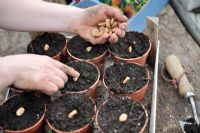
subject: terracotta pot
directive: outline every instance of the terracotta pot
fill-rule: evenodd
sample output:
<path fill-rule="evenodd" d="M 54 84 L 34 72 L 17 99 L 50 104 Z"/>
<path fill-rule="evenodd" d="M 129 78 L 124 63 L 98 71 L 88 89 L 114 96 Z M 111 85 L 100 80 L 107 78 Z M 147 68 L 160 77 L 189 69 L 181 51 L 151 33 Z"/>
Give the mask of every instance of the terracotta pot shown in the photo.
<path fill-rule="evenodd" d="M 67 45 L 65 41 L 65 46 L 62 51 L 57 53 L 58 54 L 52 57 L 52 58 L 61 62 L 66 63 L 67 61 L 66 62 L 67 56 Z M 34 50 L 32 53 L 29 53 L 30 54 L 34 54 Z M 28 53 L 28 51 L 26 52 Z M 30 45 L 30 44 L 29 43 L 29 45 Z M 28 45 L 28 47 L 29 47 L 29 46 Z"/>
<path fill-rule="evenodd" d="M 99 110 L 110 100 L 105 101 L 102 105 L 101 105 L 97 111 L 95 121 L 95 123 L 97 127 L 100 132 L 101 133 L 105 133 L 101 128 L 99 125 L 98 120 L 98 116 Z M 143 133 L 147 126 L 148 122 L 148 112 L 146 108 L 142 105 L 142 106 L 144 110 L 145 114 L 146 117 L 145 122 L 143 126 L 138 133 Z M 131 97 L 127 96 L 129 99 L 133 99 Z"/>
<path fill-rule="evenodd" d="M 69 52 L 68 47 L 67 49 L 67 53 L 69 56 L 69 60 L 75 61 L 73 60 L 85 61 L 90 62 L 94 64 L 99 68 L 101 76 L 101 80 L 102 78 L 102 77 L 104 70 L 104 62 L 108 52 L 108 51 L 107 49 L 104 53 L 97 57 L 93 59 L 89 59 L 85 60 L 80 58 L 78 58 L 74 56 Z"/>
<path fill-rule="evenodd" d="M 67 132 L 59 131 L 61 130 L 57 129 L 54 127 L 49 123 L 48 119 L 46 120 L 48 125 L 50 129 L 54 131 L 56 133 L 90 133 L 92 131 L 92 127 L 89 123 L 81 128 L 73 131 Z M 96 113 L 97 110 L 95 102 L 93 99 L 93 97 L 92 99 L 89 95 L 89 97 L 92 102 L 94 106 L 94 112 Z M 95 113 L 92 119 L 93 122 L 95 118 L 95 117 Z M 66 95 L 69 93 L 65 94 L 64 94 L 60 96 Z"/>
<path fill-rule="evenodd" d="M 95 83 L 88 88 L 87 88 L 84 90 L 76 92 L 78 91 L 66 91 L 64 92 L 70 94 L 77 93 L 86 93 L 94 99 L 96 98 L 96 91 L 98 84 L 98 83 L 100 79 L 100 72 L 97 66 L 94 64 L 90 62 L 86 62 L 92 65 L 97 69 L 98 73 L 98 77 Z M 79 60 L 75 61 L 71 61 L 74 62 L 78 62 Z"/>
<path fill-rule="evenodd" d="M 64 57 L 65 58 L 67 59 L 66 55 L 67 53 L 67 45 L 65 43 L 65 46 L 62 52 L 59 52 L 56 56 L 52 57 L 52 58 L 62 62 L 64 61 L 62 61 Z M 65 60 L 64 62 L 66 62 Z"/>
<path fill-rule="evenodd" d="M 118 94 L 111 91 L 110 90 L 106 84 L 105 82 L 104 75 L 103 76 L 103 83 L 106 88 L 110 94 L 110 95 L 115 96 L 120 96 L 118 95 L 123 96 L 127 96 L 131 98 L 136 101 L 142 101 L 144 99 L 145 93 L 148 88 L 150 78 L 149 71 L 146 69 L 148 77 L 148 80 L 146 84 L 140 89 L 134 92 L 130 93 L 123 93 L 125 94 L 121 93 Z M 133 64 L 140 65 L 140 64 L 133 63 Z"/>
<path fill-rule="evenodd" d="M 147 53 L 145 53 L 141 56 L 134 58 L 123 58 L 113 53 L 109 50 L 111 54 L 113 59 L 115 62 L 124 61 L 128 63 L 137 63 L 143 65 L 145 64 L 150 51 L 152 46 L 151 42 L 149 41 L 150 42 L 149 45 L 150 43 L 149 49 L 145 52 Z"/>
<path fill-rule="evenodd" d="M 43 123 L 43 121 L 45 116 L 46 106 L 43 114 L 41 118 L 32 126 L 22 130 L 18 130 L 18 131 L 6 129 L 4 132 L 7 133 L 41 133 L 42 130 L 41 130 Z M 5 104 L 8 100 L 15 97 L 15 96 L 19 96 L 18 95 L 19 94 L 14 95 L 10 97 L 4 102 L 0 105 L 2 105 Z"/>

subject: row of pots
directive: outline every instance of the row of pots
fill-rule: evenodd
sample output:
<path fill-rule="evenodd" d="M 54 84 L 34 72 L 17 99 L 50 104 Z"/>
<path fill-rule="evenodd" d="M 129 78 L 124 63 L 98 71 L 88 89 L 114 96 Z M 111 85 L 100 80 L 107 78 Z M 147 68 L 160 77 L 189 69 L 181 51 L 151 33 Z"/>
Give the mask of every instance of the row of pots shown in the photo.
<path fill-rule="evenodd" d="M 100 47 L 101 46 L 96 46 L 84 40 L 79 36 L 77 36 L 73 37 L 68 43 L 67 41 L 63 39 L 63 40 L 59 42 L 62 43 L 63 48 L 62 50 L 57 52 L 56 55 L 53 55 L 52 58 L 62 62 L 62 57 L 67 58 L 67 56 L 69 56 L 69 60 L 73 61 L 74 60 L 84 60 L 93 63 L 99 67 L 101 74 L 103 71 L 103 66 L 105 59 L 108 54 L 111 54 L 112 57 L 115 62 L 124 61 L 130 63 L 137 63 L 143 65 L 146 63 L 146 60 L 151 49 L 151 43 L 148 39 L 143 33 L 131 32 L 127 32 L 127 37 L 129 33 L 130 34 L 138 34 L 147 40 L 149 44 L 148 45 L 146 51 L 140 56 L 134 57 L 128 58 L 130 57 L 126 57 L 120 56 L 116 51 L 115 53 L 113 49 L 112 51 L 112 45 L 108 44 L 107 45 L 111 46 L 111 47 L 107 49 L 97 56 L 92 58 L 88 58 L 78 57 L 72 53 L 72 50 L 76 51 L 75 50 L 77 49 L 69 48 L 76 44 L 71 44 L 76 42 L 73 41 L 76 40 L 80 40 L 80 43 L 82 43 L 82 45 L 86 45 L 92 48 L 98 47 L 99 49 Z M 44 35 L 38 37 L 34 40 L 28 45 L 27 53 L 31 53 L 42 54 L 35 52 L 35 51 L 33 47 L 34 45 L 38 44 L 38 40 L 42 40 L 41 43 L 46 42 L 44 41 L 48 42 L 49 41 L 43 40 L 44 36 L 50 36 L 49 39 L 50 40 L 55 40 L 55 42 L 57 38 L 56 38 L 51 34 L 55 34 L 56 37 L 59 36 L 63 38 L 64 38 L 64 36 L 58 33 L 44 33 Z M 42 49 L 46 46 L 43 44 L 39 44 L 41 48 L 39 49 Z M 123 43 L 127 43 L 122 40 L 121 42 Z M 134 42 L 129 42 L 130 44 Z M 139 43 L 141 43 L 140 41 L 139 39 Z M 83 47 L 85 46 L 81 46 L 79 47 Z M 43 50 L 44 52 L 46 51 L 44 50 Z M 135 41 L 134 44 L 136 43 Z M 115 45 L 117 44 L 112 44 Z M 44 54 L 46 53 L 41 53 Z M 60 45 L 59 43 L 58 45 Z M 133 47 L 132 49 L 134 49 Z"/>
<path fill-rule="evenodd" d="M 29 125 L 25 128 L 20 130 L 20 129 L 16 130 L 10 129 L 5 129 L 5 132 L 10 133 L 37 133 L 41 132 L 41 128 L 43 124 L 43 120 L 45 119 L 50 129 L 57 133 L 90 133 L 92 129 L 93 123 L 94 121 L 100 133 L 109 133 L 118 132 L 123 133 L 128 132 L 125 130 L 142 133 L 145 129 L 147 125 L 148 121 L 148 115 L 147 111 L 143 105 L 138 103 L 134 101 L 129 97 L 125 96 L 118 96 L 112 97 L 101 105 L 101 107 L 97 110 L 94 100 L 91 97 L 84 93 L 75 93 L 73 94 L 65 94 L 61 96 L 52 102 L 48 104 L 43 104 L 42 112 L 33 125 Z M 21 107 L 20 108 L 24 106 L 25 110 L 22 115 L 17 117 L 24 117 L 28 113 L 29 107 L 23 104 L 25 102 L 19 103 L 13 103 L 14 100 L 19 100 L 19 97 L 25 97 L 24 94 L 19 94 L 9 98 L 2 106 L 5 108 L 12 103 L 11 107 L 12 106 L 15 110 L 9 112 L 4 116 L 12 115 L 13 111 L 15 111 L 16 107 Z M 124 125 L 130 124 L 131 121 L 134 127 L 128 127 L 124 128 Z M 31 117 L 29 113 L 30 117 L 26 117 L 26 121 L 30 121 Z M 19 126 L 24 121 L 18 121 Z M 29 101 L 25 101 L 27 105 L 30 104 Z M 35 100 L 35 103 L 31 102 L 33 105 L 37 104 Z M 32 96 L 33 100 L 34 97 L 41 98 L 36 96 Z M 32 114 L 34 118 L 34 116 L 39 114 Z M 125 113 L 126 117 L 122 118 Z M 10 118 L 9 118 L 9 120 L 15 120 Z M 116 125 L 112 123 L 115 121 Z M 26 95 L 32 95 L 31 93 Z M 112 108 L 112 110 L 109 109 Z M 79 122 L 79 124 L 76 123 Z"/>
<path fill-rule="evenodd" d="M 111 48 L 108 50 L 106 50 L 101 54 L 94 58 L 88 59 L 86 59 L 74 56 L 70 50 L 69 46 L 70 42 L 70 40 L 66 45 L 66 42 L 65 37 L 59 34 L 55 33 L 46 33 L 46 35 L 45 39 L 49 40 L 48 39 L 48 34 L 51 34 L 51 36 L 54 36 L 54 34 L 60 38 L 58 42 L 63 43 L 62 52 L 58 52 L 56 55 L 52 56 L 53 58 L 62 62 L 62 57 L 66 58 L 66 54 L 70 56 L 70 60 L 76 60 L 75 63 L 80 62 L 92 65 L 96 69 L 97 73 L 96 79 L 95 82 L 88 87 L 88 85 L 86 88 L 82 88 L 82 90 L 77 91 L 72 91 L 64 90 L 64 95 L 58 98 L 59 99 L 68 95 L 81 95 L 85 93 L 92 97 L 93 99 L 89 98 L 92 102 L 94 106 L 93 111 L 96 113 L 96 117 L 91 117 L 92 119 L 97 118 L 95 120 L 98 128 L 100 132 L 105 132 L 105 133 L 114 132 L 112 131 L 116 132 L 119 130 L 114 128 L 111 132 L 111 130 L 106 130 L 104 131 L 104 127 L 100 127 L 103 125 L 99 125 L 98 119 L 102 119 L 98 117 L 98 115 L 101 109 L 109 103 L 109 101 L 115 97 L 123 97 L 122 100 L 123 102 L 123 99 L 133 99 L 132 102 L 137 101 L 141 101 L 144 97 L 145 91 L 147 90 L 149 81 L 149 74 L 148 70 L 146 70 L 142 65 L 146 63 L 146 59 L 151 48 L 151 43 L 149 43 L 149 46 L 146 52 L 141 56 L 134 58 L 124 58 L 119 56 L 115 53 L 111 52 Z M 122 63 L 122 62 L 114 64 L 114 65 L 109 68 L 113 67 L 115 67 L 110 70 L 112 70 L 117 66 L 130 66 L 126 68 L 127 69 L 140 69 L 140 68 L 144 69 L 143 72 L 144 74 L 145 72 L 145 76 L 138 80 L 143 80 L 146 82 L 141 82 L 142 86 L 141 86 L 133 91 L 123 91 L 123 87 L 121 88 L 122 90 L 112 90 L 109 85 L 110 84 L 106 78 L 110 78 L 108 73 L 106 76 L 106 70 L 104 74 L 103 75 L 104 61 L 107 55 L 107 53 L 111 53 L 112 56 L 115 62 L 124 61 L 128 62 L 129 63 L 133 63 L 133 64 Z M 99 81 L 101 75 L 101 77 L 103 77 L 103 81 L 104 85 L 113 97 L 102 105 L 100 109 L 96 112 L 96 107 L 93 100 L 95 98 L 97 85 Z M 123 81 L 129 76 L 128 83 L 128 84 L 135 81 L 135 77 L 137 80 L 137 75 L 129 75 L 129 73 L 125 73 L 125 75 L 122 73 L 127 70 L 123 70 L 123 71 L 121 71 L 122 77 L 120 76 L 114 76 L 119 78 L 113 80 L 120 80 L 119 85 Z M 38 121 L 38 122 L 31 127 L 21 131 L 17 131 L 18 133 L 25 132 L 34 132 L 40 127 L 42 122 L 41 122 L 44 117 L 43 115 Z M 145 113 L 145 120 L 143 124 L 142 122 L 143 128 L 139 122 L 140 129 L 136 130 L 142 133 L 147 124 L 147 120 L 148 115 L 146 109 L 145 110 L 143 105 L 141 106 L 144 110 L 143 116 Z M 40 37 L 37 38 L 39 39 L 35 42 L 34 41 L 34 40 L 29 44 L 27 52 L 29 53 L 33 53 L 37 54 L 33 49 L 34 43 L 38 44 L 38 41 L 39 40 L 40 41 Z M 88 132 L 91 123 L 90 123 L 80 129 L 78 129 L 74 131 L 68 131 L 73 133 L 84 132 Z M 58 132 L 63 132 L 53 126 L 52 123 L 47 120 L 47 122 L 49 126 L 53 131 Z M 49 45 L 45 43 L 42 47 L 42 50 L 44 47 L 44 53 L 45 51 L 48 56 L 48 49 L 50 49 Z M 10 130 L 6 130 L 6 132 L 15 132 Z M 67 65 L 73 64 L 73 62 L 69 62 Z M 47 41 L 44 40 L 40 42 L 43 43 Z M 82 79 L 80 77 L 80 80 L 82 80 L 88 76 L 86 73 L 87 76 Z M 50 104 L 56 103 L 56 99 L 55 101 Z M 88 61 L 86 62 L 82 62 L 83 60 Z M 93 46 L 89 44 L 89 47 L 90 45 L 93 49 Z M 116 69 L 116 72 L 118 72 L 118 69 Z M 133 66 L 136 68 L 129 67 Z M 72 88 L 73 86 L 75 84 L 72 84 Z M 129 85 L 129 90 L 131 85 Z M 128 112 L 127 114 L 131 116 Z M 109 112 L 109 109 L 108 111 L 105 112 Z M 123 85 L 126 86 L 126 84 Z M 78 36 L 74 37 L 75 38 Z M 46 48 L 47 45 L 47 50 Z M 126 122 L 121 122 L 124 123 Z"/>

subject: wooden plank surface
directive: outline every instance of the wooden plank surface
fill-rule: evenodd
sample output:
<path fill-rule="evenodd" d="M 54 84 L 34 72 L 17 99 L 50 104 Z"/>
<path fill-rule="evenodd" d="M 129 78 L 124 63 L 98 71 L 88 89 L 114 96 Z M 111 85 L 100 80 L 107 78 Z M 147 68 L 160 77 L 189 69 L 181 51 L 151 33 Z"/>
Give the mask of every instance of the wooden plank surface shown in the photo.
<path fill-rule="evenodd" d="M 200 79 L 200 50 L 199 46 L 195 43 L 182 24 L 176 15 L 173 9 L 168 5 L 159 15 L 160 19 L 159 20 L 160 24 L 159 25 L 159 36 L 160 44 L 159 72 L 161 71 L 162 64 L 166 56 L 170 54 L 175 54 L 187 68 L 188 77 L 195 89 L 197 96 L 195 100 L 197 101 L 197 106 L 198 104 L 200 108 L 200 83 L 199 85 Z M 187 100 L 179 96 L 178 91 L 169 84 L 162 79 L 159 73 L 158 103 L 157 110 L 157 125 L 156 132 L 161 133 L 177 133 L 181 132 L 179 121 L 180 120 L 189 115 L 192 115 L 191 107 Z"/>

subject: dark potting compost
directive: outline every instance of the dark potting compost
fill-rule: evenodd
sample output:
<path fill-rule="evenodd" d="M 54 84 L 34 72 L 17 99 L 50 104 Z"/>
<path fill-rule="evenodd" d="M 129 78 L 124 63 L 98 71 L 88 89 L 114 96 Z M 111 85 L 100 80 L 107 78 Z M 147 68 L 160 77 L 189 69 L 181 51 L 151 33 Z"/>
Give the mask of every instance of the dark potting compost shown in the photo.
<path fill-rule="evenodd" d="M 106 85 L 110 91 L 117 93 L 131 93 L 136 91 L 140 89 L 147 84 L 148 80 L 148 74 L 146 69 L 145 68 L 145 67 L 134 64 L 130 64 L 122 62 L 118 63 L 116 63 L 108 68 L 107 68 L 105 72 L 104 79 Z M 126 77 L 130 77 L 130 80 L 125 84 L 123 84 L 123 80 L 124 81 Z"/>
<path fill-rule="evenodd" d="M 65 87 L 60 91 L 82 91 L 89 88 L 90 87 L 97 81 L 99 74 L 97 67 L 96 67 L 93 65 L 89 63 L 82 61 L 73 61 L 75 62 L 71 62 L 67 63 L 67 65 L 73 68 L 80 73 L 80 76 L 77 81 L 74 81 L 72 77 L 68 76 L 68 81 L 65 85 Z"/>
<path fill-rule="evenodd" d="M 54 101 L 50 104 L 49 104 L 47 109 L 46 116 L 50 124 L 55 128 L 61 131 L 72 131 L 77 130 L 83 127 L 88 124 L 92 124 L 92 120 L 95 113 L 94 110 L 94 106 L 95 106 L 91 99 L 85 94 L 68 94 L 60 97 Z M 68 118 L 68 114 L 73 110 L 77 110 L 77 114 L 72 118 Z"/>
<path fill-rule="evenodd" d="M 125 58 L 135 58 L 141 56 L 147 52 L 150 46 L 150 43 L 148 37 L 142 33 L 135 32 L 131 31 L 132 32 L 126 32 L 126 34 L 124 38 L 119 38 L 119 39 L 115 44 L 111 45 L 110 44 L 110 48 L 113 54 L 120 57 Z M 128 51 L 130 45 L 132 48 L 131 52 Z"/>
<path fill-rule="evenodd" d="M 67 45 L 69 51 L 74 57 L 86 60 L 89 59 L 93 59 L 101 55 L 108 49 L 108 45 L 107 44 L 101 45 L 94 45 L 80 37 L 81 36 L 76 36 L 74 37 L 70 40 L 69 41 Z M 86 50 L 89 47 L 93 48 L 88 52 L 87 50 Z"/>
<path fill-rule="evenodd" d="M 18 95 L 11 98 L 2 105 L 0 107 L 0 126 L 4 128 L 2 129 L 13 130 L 22 130 L 28 128 L 32 126 L 43 116 L 45 109 L 45 105 L 49 102 L 50 98 L 49 96 L 45 95 L 37 95 L 34 93 L 24 93 L 19 95 Z M 21 116 L 17 116 L 16 113 L 16 111 L 21 107 L 22 107 L 26 110 L 25 111 Z"/>
<path fill-rule="evenodd" d="M 184 129 L 185 133 L 200 133 L 200 125 L 196 124 L 194 119 L 192 118 L 190 118 L 186 120 L 187 124 L 184 125 Z"/>
<path fill-rule="evenodd" d="M 64 35 L 57 33 L 49 33 L 47 32 L 42 35 L 37 37 L 33 40 L 32 40 L 28 46 L 27 51 L 29 53 L 37 54 L 42 55 L 46 55 L 52 57 L 53 57 L 60 53 L 58 52 L 63 52 L 64 48 L 66 45 L 66 39 Z M 45 50 L 46 45 L 48 45 L 48 50 Z"/>
<path fill-rule="evenodd" d="M 97 118 L 98 126 L 106 133 L 138 133 L 145 123 L 146 117 L 143 107 L 138 103 L 126 97 L 120 97 L 116 96 L 118 97 L 113 97 L 105 104 L 100 108 L 98 114 Z M 127 120 L 122 122 L 118 120 L 120 119 L 119 118 L 122 113 L 126 113 L 128 115 Z"/>

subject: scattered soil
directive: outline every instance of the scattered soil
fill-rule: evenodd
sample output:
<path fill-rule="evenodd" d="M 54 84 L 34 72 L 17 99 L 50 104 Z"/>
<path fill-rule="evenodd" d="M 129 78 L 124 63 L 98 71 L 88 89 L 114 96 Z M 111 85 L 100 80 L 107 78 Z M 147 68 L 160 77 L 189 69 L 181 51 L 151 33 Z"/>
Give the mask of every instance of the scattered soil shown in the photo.
<path fill-rule="evenodd" d="M 46 33 L 48 32 L 44 33 L 43 35 L 39 36 L 32 41 L 31 42 L 28 46 L 27 51 L 28 53 L 32 53 L 42 55 L 46 55 L 52 57 L 56 56 L 60 51 L 61 53 L 66 45 L 66 39 L 64 35 L 57 33 Z M 45 44 L 48 44 L 49 45 L 49 49 L 48 50 L 44 50 Z"/>
<path fill-rule="evenodd" d="M 89 63 L 81 61 L 76 61 L 78 62 L 74 61 L 76 62 L 71 62 L 67 63 L 67 65 L 73 68 L 79 72 L 80 74 L 80 76 L 77 81 L 74 81 L 72 77 L 68 76 L 68 81 L 65 85 L 65 87 L 60 91 L 82 91 L 89 88 L 90 87 L 97 81 L 99 75 L 98 70 L 95 66 Z"/>
<path fill-rule="evenodd" d="M 125 63 L 123 62 L 119 62 L 121 63 L 116 63 L 108 68 L 107 68 L 105 72 L 104 79 L 105 83 L 109 90 L 114 92 L 117 93 L 129 93 L 134 92 L 140 89 L 144 86 L 145 86 L 148 81 L 148 77 L 147 70 L 143 67 L 138 65 Z M 127 76 L 131 78 L 130 79 L 127 83 L 128 84 L 122 84 L 123 81 Z"/>
<path fill-rule="evenodd" d="M 107 99 L 108 101 L 109 96 L 109 92 L 107 90 L 104 86 L 99 87 L 97 88 L 96 97 L 96 103 L 98 109 Z"/>
<path fill-rule="evenodd" d="M 126 32 L 126 34 L 124 38 L 119 38 L 118 42 L 112 45 L 110 45 L 110 48 L 113 54 L 119 56 L 123 58 L 135 58 L 141 56 L 148 51 L 148 50 L 150 46 L 148 37 L 142 33 L 135 32 L 131 31 L 132 32 Z M 132 47 L 132 51 L 130 54 L 128 51 L 128 47 L 130 46 Z"/>
<path fill-rule="evenodd" d="M 128 97 L 112 97 L 109 101 L 100 108 L 97 118 L 98 119 L 98 123 L 101 129 L 106 133 L 138 133 L 143 126 L 145 122 L 145 114 L 144 110 L 141 105 L 132 100 L 127 98 Z M 126 113 L 128 116 L 127 120 L 123 122 L 121 122 L 119 121 L 119 117 L 122 113 Z"/>
<path fill-rule="evenodd" d="M 200 125 L 197 125 L 194 120 L 195 119 L 191 118 L 186 121 L 187 122 L 190 124 L 186 124 L 185 123 L 184 128 L 185 133 L 200 133 Z"/>
<path fill-rule="evenodd" d="M 78 58 L 86 60 L 89 59 L 93 59 L 103 54 L 108 48 L 108 47 L 107 43 L 103 45 L 94 45 L 89 42 L 84 40 L 84 39 L 79 36 L 76 36 L 74 37 L 70 40 L 69 41 L 67 45 L 69 52 L 74 56 Z M 89 52 L 86 51 L 87 46 L 88 47 L 92 47 L 92 50 Z"/>
<path fill-rule="evenodd" d="M 64 132 L 65 131 L 66 132 L 73 131 L 79 129 L 84 126 L 88 124 L 92 124 L 92 119 L 95 113 L 94 110 L 94 105 L 90 98 L 85 94 L 69 94 L 62 96 L 53 102 L 49 104 L 47 109 L 46 116 L 50 124 L 57 129 Z M 78 113 L 71 119 L 68 118 L 68 114 L 74 109 L 77 110 Z"/>
<path fill-rule="evenodd" d="M 45 95 L 36 95 L 33 93 L 25 93 L 18 95 L 10 99 L 6 102 L 0 107 L 0 124 L 4 129 L 15 130 L 22 130 L 30 127 L 34 125 L 42 116 L 44 112 L 45 106 L 45 105 L 49 100 L 49 96 Z M 22 107 L 26 110 L 25 111 L 21 116 L 17 116 L 16 113 L 16 111 L 21 107 Z"/>

